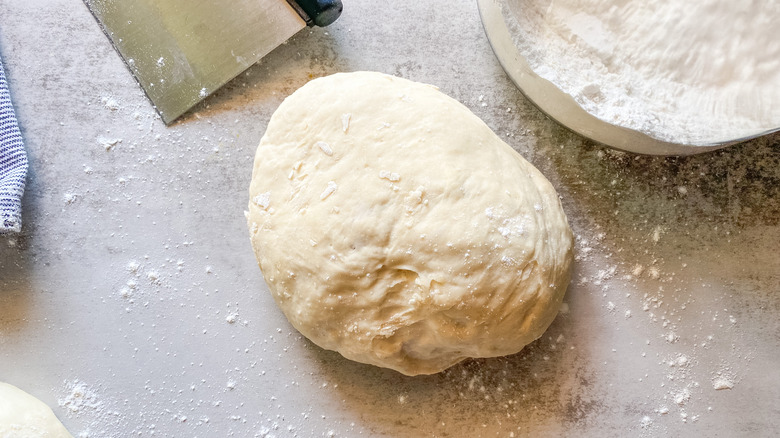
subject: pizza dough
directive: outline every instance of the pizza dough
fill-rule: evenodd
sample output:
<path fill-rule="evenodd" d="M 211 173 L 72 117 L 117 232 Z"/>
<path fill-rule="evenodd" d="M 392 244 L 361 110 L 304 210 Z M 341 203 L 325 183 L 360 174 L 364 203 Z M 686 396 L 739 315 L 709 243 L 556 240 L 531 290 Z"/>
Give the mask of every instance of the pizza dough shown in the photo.
<path fill-rule="evenodd" d="M 7 438 L 72 438 L 72 436 L 59 421 L 49 407 L 38 399 L 16 387 L 6 383 L 0 382 L 0 437 Z"/>
<path fill-rule="evenodd" d="M 356 72 L 315 79 L 288 97 L 273 115 L 256 153 L 247 215 L 252 243 L 261 269 L 273 297 L 292 325 L 314 343 L 356 361 L 391 368 L 408 375 L 437 373 L 468 357 L 489 357 L 514 354 L 541 335 L 555 317 L 570 279 L 573 238 L 556 192 L 543 175 L 502 140 L 464 106 L 431 86 L 378 73 Z"/>

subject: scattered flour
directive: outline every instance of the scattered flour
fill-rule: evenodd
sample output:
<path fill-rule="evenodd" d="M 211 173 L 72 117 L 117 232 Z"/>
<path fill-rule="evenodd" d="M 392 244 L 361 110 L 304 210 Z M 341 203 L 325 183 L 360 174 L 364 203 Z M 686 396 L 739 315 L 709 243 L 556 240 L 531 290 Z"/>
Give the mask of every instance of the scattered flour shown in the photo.
<path fill-rule="evenodd" d="M 712 385 L 715 390 L 719 390 L 732 389 L 734 385 L 733 381 L 731 379 L 724 376 L 717 376 L 712 381 Z"/>
<path fill-rule="evenodd" d="M 65 203 L 65 204 L 69 205 L 72 204 L 78 199 L 79 195 L 75 193 L 67 193 L 63 195 L 63 199 Z"/>
<path fill-rule="evenodd" d="M 673 402 L 679 406 L 682 406 L 691 399 L 691 394 L 690 390 L 686 387 L 677 392 L 673 396 Z"/>
<path fill-rule="evenodd" d="M 736 376 L 734 372 L 731 367 L 726 367 L 715 373 L 714 374 L 711 380 L 712 385 L 713 389 L 718 390 L 728 390 L 732 389 L 735 385 L 736 380 Z"/>
<path fill-rule="evenodd" d="M 129 272 L 134 273 L 134 274 L 138 272 L 140 268 L 140 264 L 136 260 L 132 260 L 127 264 L 126 268 Z"/>
<path fill-rule="evenodd" d="M 146 275 L 148 280 L 152 283 L 154 284 L 158 284 L 161 280 L 160 279 L 160 274 L 156 271 L 148 271 Z"/>
<path fill-rule="evenodd" d="M 74 380 L 66 383 L 68 393 L 65 397 L 58 400 L 58 404 L 62 407 L 73 413 L 78 414 L 87 411 L 101 411 L 103 408 L 103 404 L 98 398 L 95 392 L 84 383 L 78 380 Z"/>
<path fill-rule="evenodd" d="M 79 380 L 64 381 L 65 389 L 65 395 L 58 400 L 58 404 L 70 416 L 81 419 L 76 424 L 81 424 L 82 430 L 77 433 L 71 430 L 75 438 L 95 438 L 129 436 L 127 433 L 130 428 L 127 423 L 128 418 L 124 413 L 126 406 L 121 406 L 112 398 L 105 398 L 94 385 L 89 385 L 83 381 Z"/>
<path fill-rule="evenodd" d="M 97 140 L 98 144 L 99 144 L 107 151 L 108 151 L 112 149 L 123 140 L 120 138 L 116 138 L 98 137 Z"/>
<path fill-rule="evenodd" d="M 109 97 L 104 97 L 100 100 L 106 108 L 112 111 L 116 111 L 120 108 L 120 104 L 119 103 L 114 97 L 108 96 Z"/>

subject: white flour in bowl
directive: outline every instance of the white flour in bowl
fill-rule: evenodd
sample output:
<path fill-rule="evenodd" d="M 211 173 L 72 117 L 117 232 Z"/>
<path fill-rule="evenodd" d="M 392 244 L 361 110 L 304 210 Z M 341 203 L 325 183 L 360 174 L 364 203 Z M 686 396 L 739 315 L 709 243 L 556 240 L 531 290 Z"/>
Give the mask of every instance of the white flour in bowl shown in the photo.
<path fill-rule="evenodd" d="M 518 48 L 537 74 L 553 83 L 576 100 L 586 111 L 607 122 L 639 131 L 661 140 L 684 144 L 706 144 L 753 135 L 780 126 L 780 35 L 777 28 L 780 21 L 780 0 L 698 0 L 686 2 L 670 0 L 518 0 L 509 2 L 509 7 L 518 21 L 518 29 L 514 29 Z"/>

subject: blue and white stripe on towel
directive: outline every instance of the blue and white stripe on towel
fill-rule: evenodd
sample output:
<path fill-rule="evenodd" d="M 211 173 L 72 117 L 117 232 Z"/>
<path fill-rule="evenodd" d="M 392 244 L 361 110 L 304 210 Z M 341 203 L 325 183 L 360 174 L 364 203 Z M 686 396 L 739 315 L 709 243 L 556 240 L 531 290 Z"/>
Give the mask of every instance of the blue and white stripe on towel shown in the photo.
<path fill-rule="evenodd" d="M 3 68 L 2 60 L 0 60 L 0 234 L 12 232 L 19 232 L 21 228 L 21 199 L 24 191 L 28 165 L 27 158 L 22 138 L 12 104 Z"/>

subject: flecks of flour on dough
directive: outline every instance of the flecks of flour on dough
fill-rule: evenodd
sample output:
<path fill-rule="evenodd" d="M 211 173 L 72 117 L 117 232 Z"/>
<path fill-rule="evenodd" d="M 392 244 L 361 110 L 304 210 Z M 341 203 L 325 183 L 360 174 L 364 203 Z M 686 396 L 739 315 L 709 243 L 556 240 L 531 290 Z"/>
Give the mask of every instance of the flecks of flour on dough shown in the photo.
<path fill-rule="evenodd" d="M 265 192 L 258 195 L 253 198 L 253 203 L 262 209 L 267 210 L 270 204 L 270 200 L 271 192 Z"/>
<path fill-rule="evenodd" d="M 326 142 L 322 141 L 319 141 L 314 144 L 327 156 L 331 156 L 333 155 L 333 151 L 330 145 Z"/>
<path fill-rule="evenodd" d="M 348 133 L 350 122 L 352 117 L 351 113 L 346 113 L 341 115 L 342 130 L 344 133 Z"/>
<path fill-rule="evenodd" d="M 392 182 L 396 182 L 400 181 L 401 177 L 400 174 L 394 172 L 390 172 L 383 170 L 382 169 L 379 173 L 379 178 L 388 180 L 388 181 Z"/>
<path fill-rule="evenodd" d="M 292 167 L 288 175 L 288 179 L 292 180 L 294 177 L 296 172 L 298 172 L 301 168 L 303 164 L 303 162 L 301 161 L 297 161 Z"/>
<path fill-rule="evenodd" d="M 501 225 L 497 227 L 497 231 L 505 238 L 509 238 L 513 236 L 520 236 L 524 235 L 525 231 L 525 220 L 520 217 L 510 217 L 502 220 Z"/>
<path fill-rule="evenodd" d="M 402 101 L 408 103 L 413 101 L 414 99 L 406 94 L 404 92 L 397 97 Z"/>
<path fill-rule="evenodd" d="M 327 186 L 321 194 L 320 196 L 320 200 L 324 200 L 334 193 L 335 193 L 338 187 L 335 181 L 328 181 Z"/>
<path fill-rule="evenodd" d="M 424 203 L 424 198 L 426 190 L 424 186 L 420 186 L 415 190 L 409 192 L 404 201 L 406 208 L 407 213 L 412 214 L 416 210 L 418 206 Z"/>

